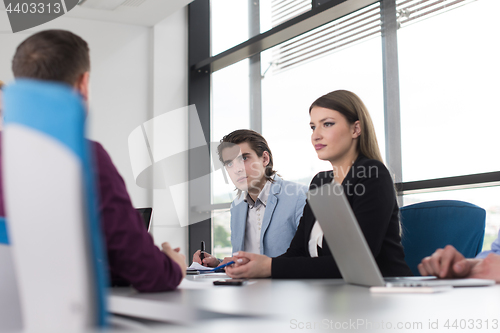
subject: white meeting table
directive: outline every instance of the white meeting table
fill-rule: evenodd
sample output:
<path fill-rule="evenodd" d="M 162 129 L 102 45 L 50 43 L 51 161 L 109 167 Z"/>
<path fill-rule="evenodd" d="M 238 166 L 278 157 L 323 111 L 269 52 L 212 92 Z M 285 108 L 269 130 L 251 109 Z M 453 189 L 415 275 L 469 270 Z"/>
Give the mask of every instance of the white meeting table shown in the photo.
<path fill-rule="evenodd" d="M 328 331 L 391 332 L 500 332 L 500 285 L 488 287 L 456 288 L 445 292 L 430 294 L 373 294 L 368 288 L 346 284 L 340 279 L 296 280 L 257 279 L 244 286 L 212 286 L 212 278 L 200 278 L 193 280 L 191 276 L 188 281 L 183 281 L 181 288 L 189 288 L 161 293 L 139 293 L 130 288 L 111 288 L 109 300 L 110 311 L 116 314 L 173 324 L 170 331 L 189 332 L 219 332 L 224 329 L 241 332 L 296 331 L 304 332 L 319 330 Z"/>

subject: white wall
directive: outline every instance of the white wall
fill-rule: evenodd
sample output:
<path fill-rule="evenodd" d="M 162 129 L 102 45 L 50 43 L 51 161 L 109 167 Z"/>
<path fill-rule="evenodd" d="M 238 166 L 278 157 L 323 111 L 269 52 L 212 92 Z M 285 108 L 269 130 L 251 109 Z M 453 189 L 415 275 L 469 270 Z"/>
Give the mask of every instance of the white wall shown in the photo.
<path fill-rule="evenodd" d="M 128 135 L 138 126 L 157 115 L 187 105 L 187 8 L 183 8 L 153 27 L 149 27 L 63 17 L 24 32 L 12 34 L 5 12 L 0 12 L 0 79 L 7 82 L 12 81 L 11 60 L 17 46 L 26 38 L 35 32 L 47 29 L 64 29 L 69 30 L 80 36 L 88 42 L 91 52 L 91 90 L 89 120 L 89 138 L 100 142 L 108 152 L 125 181 L 134 206 L 139 207 L 153 206 L 154 210 L 153 234 L 157 245 L 167 240 L 175 247 L 179 246 L 185 251 L 187 247 L 187 230 L 174 221 L 175 213 L 169 205 L 168 190 L 154 190 L 141 188 L 136 185 L 132 172 L 128 148 Z M 187 141 L 187 124 L 179 124 L 179 128 Z M 179 165 L 180 170 L 187 170 L 187 165 Z M 185 140 L 182 134 L 178 140 Z"/>

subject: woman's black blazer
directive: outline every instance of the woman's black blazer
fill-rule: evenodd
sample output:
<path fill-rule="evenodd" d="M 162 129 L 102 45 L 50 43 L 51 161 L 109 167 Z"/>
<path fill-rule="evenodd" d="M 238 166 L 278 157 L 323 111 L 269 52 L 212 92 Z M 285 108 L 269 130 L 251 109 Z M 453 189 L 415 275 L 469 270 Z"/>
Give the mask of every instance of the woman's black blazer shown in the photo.
<path fill-rule="evenodd" d="M 413 274 L 404 260 L 404 251 L 401 244 L 399 214 L 399 210 L 392 178 L 384 164 L 376 160 L 369 159 L 360 154 L 352 166 L 342 183 L 344 192 L 383 276 L 409 276 Z M 308 202 L 305 207 L 296 233 L 287 251 L 282 255 L 272 259 L 272 278 L 338 278 L 342 277 L 324 238 L 322 248 L 318 248 L 318 257 L 312 258 L 309 253 L 308 244 L 313 226 L 316 220 Z M 317 174 L 311 182 L 310 189 L 319 187 L 333 180 L 333 171 L 325 171 Z"/>

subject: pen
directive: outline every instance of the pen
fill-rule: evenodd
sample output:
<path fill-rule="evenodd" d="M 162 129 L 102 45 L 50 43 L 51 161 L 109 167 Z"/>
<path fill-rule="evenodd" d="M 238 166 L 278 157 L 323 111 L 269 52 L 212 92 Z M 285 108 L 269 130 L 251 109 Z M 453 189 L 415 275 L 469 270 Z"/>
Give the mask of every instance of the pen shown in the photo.
<path fill-rule="evenodd" d="M 201 241 L 201 247 L 200 256 L 201 264 L 203 265 L 204 256 L 205 248 L 205 242 L 203 241 Z"/>
<path fill-rule="evenodd" d="M 220 270 L 226 267 L 227 266 L 231 265 L 235 263 L 234 261 L 229 261 L 231 262 L 228 262 L 211 270 L 209 271 L 211 272 L 215 272 Z"/>

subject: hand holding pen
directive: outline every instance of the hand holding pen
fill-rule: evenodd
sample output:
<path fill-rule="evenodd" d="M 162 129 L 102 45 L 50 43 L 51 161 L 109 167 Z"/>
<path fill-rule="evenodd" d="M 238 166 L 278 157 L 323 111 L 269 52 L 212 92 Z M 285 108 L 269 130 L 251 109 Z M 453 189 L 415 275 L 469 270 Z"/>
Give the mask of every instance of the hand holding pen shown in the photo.
<path fill-rule="evenodd" d="M 218 259 L 205 251 L 205 242 L 201 240 L 201 248 L 193 254 L 193 262 L 199 263 L 200 264 L 206 267 L 215 267 L 219 265 L 220 263 Z"/>

